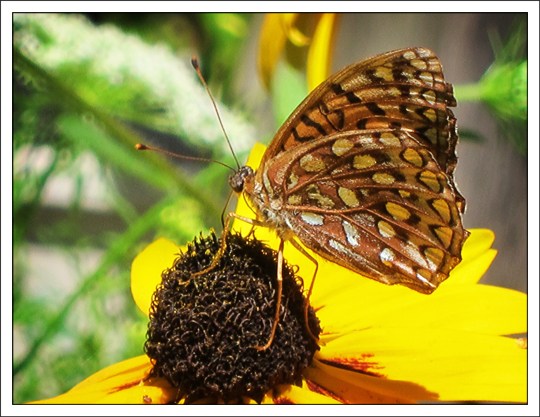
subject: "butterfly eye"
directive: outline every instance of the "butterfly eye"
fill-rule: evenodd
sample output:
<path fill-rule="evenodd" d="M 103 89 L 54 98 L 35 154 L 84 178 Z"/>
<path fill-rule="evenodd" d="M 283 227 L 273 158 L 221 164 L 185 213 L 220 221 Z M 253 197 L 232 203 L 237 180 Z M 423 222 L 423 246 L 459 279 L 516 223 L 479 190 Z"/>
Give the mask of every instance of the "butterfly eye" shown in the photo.
<path fill-rule="evenodd" d="M 229 184 L 233 191 L 239 193 L 243 191 L 244 187 L 245 178 L 253 174 L 253 169 L 247 166 L 242 167 L 229 178 Z"/>

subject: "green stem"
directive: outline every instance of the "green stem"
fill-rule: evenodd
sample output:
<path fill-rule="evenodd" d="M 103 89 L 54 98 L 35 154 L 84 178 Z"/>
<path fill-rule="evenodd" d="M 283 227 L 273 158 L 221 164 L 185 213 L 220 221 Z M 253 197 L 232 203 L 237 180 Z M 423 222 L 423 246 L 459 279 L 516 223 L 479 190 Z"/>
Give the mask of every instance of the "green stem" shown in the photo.
<path fill-rule="evenodd" d="M 454 85 L 454 94 L 458 103 L 463 102 L 477 101 L 481 101 L 482 97 L 483 90 L 480 83 L 471 83 L 473 84 Z"/>
<path fill-rule="evenodd" d="M 33 343 L 25 357 L 13 367 L 13 376 L 25 369 L 30 362 L 35 358 L 41 346 L 53 336 L 64 322 L 75 302 L 78 300 L 104 279 L 108 270 L 115 265 L 118 260 L 125 256 L 126 248 L 130 248 L 134 246 L 148 230 L 159 223 L 162 210 L 173 203 L 172 197 L 166 197 L 149 210 L 134 223 L 113 243 L 105 255 L 99 267 L 91 274 L 84 279 L 79 287 L 67 300 L 56 316 L 48 323 L 46 328 L 42 334 Z"/>

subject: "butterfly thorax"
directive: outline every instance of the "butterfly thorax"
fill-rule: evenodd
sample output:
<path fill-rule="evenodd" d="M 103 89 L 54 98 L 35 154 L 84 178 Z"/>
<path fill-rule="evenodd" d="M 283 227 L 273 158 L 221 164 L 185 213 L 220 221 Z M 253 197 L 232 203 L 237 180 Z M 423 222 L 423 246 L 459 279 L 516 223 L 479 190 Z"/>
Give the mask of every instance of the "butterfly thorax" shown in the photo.
<path fill-rule="evenodd" d="M 234 175 L 229 178 L 229 183 L 231 187 L 235 192 L 244 194 L 249 201 L 250 205 L 257 215 L 257 220 L 276 232 L 282 238 L 286 240 L 290 239 L 294 234 L 291 230 L 290 226 L 287 222 L 287 217 L 283 212 L 284 203 L 279 191 L 274 189 L 269 184 L 265 184 L 261 174 L 264 172 L 263 166 L 255 172 L 249 167 L 246 166 L 239 169 Z"/>

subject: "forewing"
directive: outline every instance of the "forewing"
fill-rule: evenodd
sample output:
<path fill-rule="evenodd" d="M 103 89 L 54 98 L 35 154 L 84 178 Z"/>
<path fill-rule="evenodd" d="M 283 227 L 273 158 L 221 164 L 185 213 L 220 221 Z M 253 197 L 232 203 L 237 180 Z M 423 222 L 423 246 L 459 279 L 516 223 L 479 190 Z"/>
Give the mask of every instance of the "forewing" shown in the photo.
<path fill-rule="evenodd" d="M 460 262 L 462 245 L 469 232 L 463 229 L 460 208 L 449 177 L 440 167 L 433 153 L 425 147 L 416 133 L 403 130 L 379 129 L 339 133 L 313 140 L 283 152 L 267 163 L 262 173 L 268 195 L 282 198 L 284 204 L 279 214 L 286 222 L 298 239 L 324 257 L 371 278 L 390 284 L 400 283 L 421 292 L 430 293 L 447 277 L 450 270 Z"/>

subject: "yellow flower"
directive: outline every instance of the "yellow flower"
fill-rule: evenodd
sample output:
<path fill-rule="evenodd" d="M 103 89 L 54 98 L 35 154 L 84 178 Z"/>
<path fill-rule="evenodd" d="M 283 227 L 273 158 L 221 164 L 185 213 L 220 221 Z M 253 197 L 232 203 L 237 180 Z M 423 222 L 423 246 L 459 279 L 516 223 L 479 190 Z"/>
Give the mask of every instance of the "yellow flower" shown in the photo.
<path fill-rule="evenodd" d="M 319 262 L 319 270 L 310 301 L 321 323 L 320 351 L 316 352 L 312 363 L 302 372 L 302 385 L 277 385 L 263 396 L 262 403 L 303 404 L 333 403 L 390 404 L 415 403 L 421 401 L 482 401 L 527 402 L 527 362 L 526 341 L 504 336 L 527 332 L 526 295 L 510 289 L 477 284 L 497 253 L 491 246 L 495 236 L 489 230 L 475 229 L 465 243 L 462 254 L 463 260 L 433 294 L 426 296 L 400 286 L 387 286 L 355 274 L 310 252 Z M 88 378 L 63 395 L 36 403 L 122 403 L 159 404 L 186 400 L 178 397 L 178 391 L 162 378 L 148 378 L 153 363 L 144 355 L 108 367 Z M 162 271 L 171 267 L 180 249 L 167 239 L 158 239 L 137 256 L 132 265 L 132 294 L 138 306 L 145 314 L 149 313 L 153 292 L 161 280 Z M 313 270 L 311 262 L 293 248 L 285 245 L 285 257 L 291 265 L 298 265 L 307 289 Z M 255 226 L 254 235 L 276 249 L 278 242 L 274 232 Z M 265 149 L 262 145 L 256 145 L 247 164 L 256 169 Z M 250 225 L 236 221 L 232 229 L 246 235 L 252 230 Z M 241 197 L 236 212 L 244 216 L 254 216 Z M 255 403 L 253 399 L 242 397 L 242 402 Z"/>
<path fill-rule="evenodd" d="M 337 32 L 339 16 L 334 13 L 270 13 L 265 16 L 260 36 L 258 61 L 259 73 L 265 87 L 270 88 L 272 78 L 279 60 L 285 49 L 288 61 L 295 66 L 303 65 L 303 55 L 307 52 L 306 62 L 308 87 L 310 92 L 329 76 L 332 58 L 334 40 Z"/>

